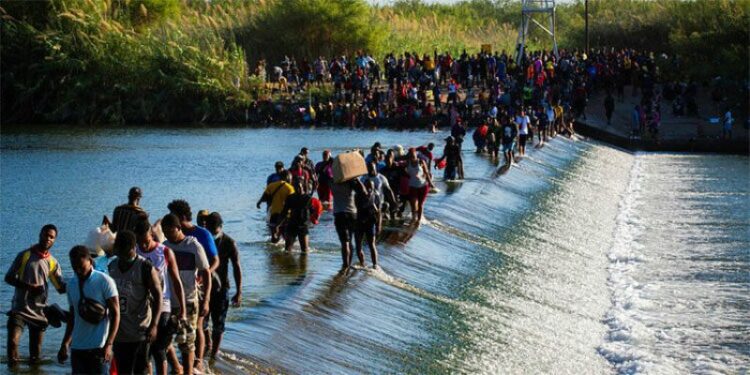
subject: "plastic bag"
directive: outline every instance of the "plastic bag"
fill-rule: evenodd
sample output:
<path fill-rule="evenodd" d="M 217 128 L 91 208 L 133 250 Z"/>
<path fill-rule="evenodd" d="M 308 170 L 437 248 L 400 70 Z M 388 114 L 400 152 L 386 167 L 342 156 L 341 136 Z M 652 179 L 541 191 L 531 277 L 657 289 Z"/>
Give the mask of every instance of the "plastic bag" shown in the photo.
<path fill-rule="evenodd" d="M 111 232 L 108 225 L 104 224 L 89 232 L 86 243 L 87 247 L 99 256 L 103 256 L 106 253 L 111 253 L 116 236 L 115 234 Z"/>
<path fill-rule="evenodd" d="M 159 243 L 163 243 L 166 239 L 165 235 L 163 233 L 161 225 L 161 219 L 159 219 L 152 225 L 151 229 L 151 233 L 154 241 L 158 242 Z"/>

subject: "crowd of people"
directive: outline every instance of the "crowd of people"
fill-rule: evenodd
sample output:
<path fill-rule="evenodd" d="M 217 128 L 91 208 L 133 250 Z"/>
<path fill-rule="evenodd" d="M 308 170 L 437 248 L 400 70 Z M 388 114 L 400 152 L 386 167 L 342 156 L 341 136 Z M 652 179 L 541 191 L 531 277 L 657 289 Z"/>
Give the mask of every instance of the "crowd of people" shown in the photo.
<path fill-rule="evenodd" d="M 277 162 L 256 207 L 267 204 L 267 222 L 272 243 L 283 241 L 286 251 L 298 243 L 302 252 L 309 251 L 309 232 L 325 211 L 332 211 L 335 229 L 341 245 L 342 269 L 352 268 L 355 251 L 361 268 L 365 266 L 364 246 L 369 248 L 373 268 L 378 268 L 377 239 L 387 221 L 403 222 L 415 230 L 420 224 L 428 194 L 435 189 L 433 170 L 442 169 L 444 182 L 464 179 L 463 144 L 470 129 L 476 151 L 497 159 L 502 149 L 505 167 L 510 167 L 535 141 L 538 148 L 559 134 L 574 135 L 573 120 L 586 116 L 587 101 L 593 90 L 607 90 L 605 109 L 609 120 L 614 106 L 613 94 L 623 97 L 626 83 L 642 90 L 643 99 L 635 117 L 639 127 L 657 122 L 661 92 L 653 88 L 659 73 L 652 56 L 631 50 L 563 53 L 558 56 L 543 51 L 524 54 L 519 66 L 507 53 L 463 53 L 455 59 L 450 53 L 387 55 L 380 66 L 371 56 L 360 52 L 354 59 L 334 58 L 330 64 L 321 57 L 310 63 L 286 59 L 268 74 L 262 62 L 255 71 L 278 84 L 280 89 L 298 92 L 314 86 L 333 84 L 331 102 L 311 101 L 303 108 L 290 102 L 258 102 L 248 116 L 260 116 L 260 121 L 378 127 L 389 121 L 404 128 L 418 124 L 450 127 L 440 158 L 433 154 L 436 145 L 384 148 L 378 141 L 363 155 L 368 174 L 342 182 L 334 182 L 334 157 L 327 149 L 316 164 L 304 147 L 286 169 L 282 161 Z M 204 356 L 215 357 L 220 347 L 228 306 L 241 304 L 242 274 L 236 242 L 224 232 L 220 213 L 200 211 L 194 225 L 191 207 L 185 200 L 173 200 L 168 206 L 169 213 L 153 223 L 140 205 L 141 189 L 131 188 L 128 203 L 116 208 L 111 222 L 106 217 L 102 227 L 116 235 L 110 250 L 104 253 L 83 245 L 73 247 L 68 254 L 74 277 L 63 281 L 61 264 L 49 253 L 59 233 L 54 224 L 42 227 L 38 243 L 19 253 L 5 274 L 5 281 L 16 289 L 8 321 L 8 360 L 11 367 L 18 362 L 18 346 L 24 327 L 29 329 L 30 361 L 38 361 L 44 330 L 50 325 L 67 325 L 58 355 L 60 363 L 70 358 L 73 374 L 102 373 L 112 358 L 120 374 L 167 373 L 200 373 L 205 370 Z M 69 310 L 47 304 L 48 285 L 67 295 Z M 236 292 L 228 298 L 230 263 Z M 689 95 L 675 88 L 668 95 Z"/>
<path fill-rule="evenodd" d="M 633 86 L 633 95 L 643 94 L 639 105 L 638 133 L 658 133 L 662 96 L 672 101 L 676 107 L 687 108 L 690 113 L 695 113 L 695 83 L 665 82 L 660 86 L 660 68 L 664 63 L 679 64 L 679 60 L 669 61 L 665 57 L 629 49 L 591 50 L 588 54 L 578 51 L 561 51 L 558 56 L 546 51 L 525 52 L 519 65 L 507 52 L 493 53 L 483 51 L 471 54 L 465 51 L 456 57 L 448 52 L 388 54 L 379 62 L 368 53 L 358 52 L 354 57 L 338 56 L 328 59 L 320 56 L 312 62 L 286 57 L 276 66 L 267 70 L 265 61 L 259 61 L 254 73 L 277 91 L 286 94 L 274 100 L 268 95 L 253 103 L 247 114 L 248 122 L 293 125 L 303 124 L 354 127 L 432 128 L 439 126 L 452 126 L 459 120 L 471 127 L 478 127 L 490 117 L 495 118 L 505 110 L 513 118 L 521 108 L 528 113 L 545 111 L 559 104 L 572 118 L 585 118 L 589 98 L 597 91 L 606 91 L 613 98 L 605 100 L 605 110 L 609 121 L 614 110 L 614 95 L 623 100 L 627 84 Z M 314 87 L 330 87 L 330 97 L 323 99 L 304 95 Z"/>
<path fill-rule="evenodd" d="M 144 374 L 151 373 L 166 374 L 170 365 L 174 373 L 196 374 L 205 371 L 204 355 L 215 359 L 221 344 L 229 305 L 239 306 L 241 302 L 242 274 L 236 242 L 223 231 L 223 221 L 220 213 L 203 210 L 197 216 L 198 225 L 192 223 L 192 210 L 185 200 L 174 200 L 168 206 L 169 213 L 152 225 L 147 214 L 140 206 L 141 190 L 135 187 L 130 190 L 128 203 L 115 208 L 111 223 L 105 216 L 106 232 L 116 234 L 110 247 L 96 249 L 82 245 L 75 246 L 67 253 L 74 276 L 63 281 L 62 266 L 50 252 L 58 236 L 58 229 L 52 224 L 43 226 L 36 244 L 18 254 L 5 275 L 5 282 L 15 288 L 7 325 L 7 354 L 9 367 L 15 367 L 19 361 L 18 347 L 23 330 L 28 327 L 31 364 L 39 361 L 44 333 L 47 327 L 66 325 L 65 332 L 57 357 L 61 364 L 70 358 L 72 374 Z M 49 281 L 59 293 L 66 293 L 69 306 L 68 311 L 56 304 L 47 305 Z M 230 301 L 228 293 L 230 263 L 234 280 L 235 292 Z M 175 349 L 175 344 L 181 355 L 181 361 Z"/>
<path fill-rule="evenodd" d="M 334 182 L 333 160 L 330 150 L 323 150 L 321 162 L 313 163 L 307 148 L 302 148 L 294 158 L 289 169 L 285 169 L 284 162 L 275 162 L 275 172 L 268 176 L 266 188 L 256 205 L 259 209 L 264 201 L 267 205 L 269 231 L 272 242 L 285 241 L 285 248 L 290 251 L 298 240 L 302 252 L 308 252 L 310 225 L 317 224 L 320 216 L 325 210 L 333 211 L 334 225 L 341 244 L 342 270 L 351 267 L 353 254 L 356 250 L 360 267 L 365 265 L 363 246 L 369 246 L 373 267 L 378 268 L 376 239 L 383 229 L 383 220 L 401 220 L 408 205 L 411 209 L 410 225 L 418 226 L 422 217 L 424 204 L 430 189 L 434 187 L 430 167 L 433 163 L 434 144 L 411 148 L 406 153 L 402 145 L 384 151 L 380 143 L 376 141 L 367 155 L 361 154 L 367 169 L 367 174 L 344 182 Z M 452 155 L 450 163 L 460 162 L 460 151 Z"/>

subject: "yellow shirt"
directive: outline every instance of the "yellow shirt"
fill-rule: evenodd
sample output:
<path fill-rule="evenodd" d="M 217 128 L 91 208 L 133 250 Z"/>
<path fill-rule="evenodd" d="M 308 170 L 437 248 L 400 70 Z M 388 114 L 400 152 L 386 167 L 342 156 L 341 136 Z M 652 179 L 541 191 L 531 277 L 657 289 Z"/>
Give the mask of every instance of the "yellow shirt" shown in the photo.
<path fill-rule="evenodd" d="M 563 107 L 558 105 L 554 107 L 555 118 L 558 119 L 562 118 L 563 111 Z"/>
<path fill-rule="evenodd" d="M 279 214 L 282 212 L 287 197 L 295 192 L 294 187 L 290 184 L 284 181 L 276 181 L 268 184 L 266 189 L 263 194 L 270 198 L 271 198 L 270 210 L 269 210 L 271 214 Z M 272 193 L 274 195 L 271 197 Z"/>

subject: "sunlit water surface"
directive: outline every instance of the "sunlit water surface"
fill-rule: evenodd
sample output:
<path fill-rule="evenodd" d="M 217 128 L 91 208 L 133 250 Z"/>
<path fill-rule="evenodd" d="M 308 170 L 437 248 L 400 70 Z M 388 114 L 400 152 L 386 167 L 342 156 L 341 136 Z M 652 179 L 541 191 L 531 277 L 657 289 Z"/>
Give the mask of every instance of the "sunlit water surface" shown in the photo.
<path fill-rule="evenodd" d="M 432 141 L 440 145 L 446 133 L 330 130 L 228 129 L 122 129 L 86 130 L 68 128 L 3 132 L 0 160 L 1 186 L 0 264 L 9 265 L 16 253 L 34 243 L 39 227 L 51 221 L 61 229 L 53 251 L 70 277 L 66 253 L 124 199 L 130 186 L 138 185 L 145 191 L 142 204 L 154 219 L 166 213 L 167 202 L 185 197 L 194 208 L 222 212 L 226 232 L 238 240 L 244 274 L 244 306 L 229 311 L 224 358 L 216 366 L 223 372 L 244 372 L 251 368 L 248 359 L 288 373 L 657 373 L 735 373 L 747 371 L 750 360 L 750 254 L 750 181 L 747 157 L 679 154 L 631 154 L 592 142 L 556 139 L 542 149 L 531 149 L 525 159 L 503 176 L 494 177 L 495 164 L 465 149 L 466 181 L 457 185 L 437 184 L 442 192 L 429 196 L 423 225 L 410 239 L 407 233 L 395 233 L 379 245 L 382 271 L 358 270 L 339 276 L 340 254 L 330 214 L 311 233 L 312 252 L 307 256 L 268 244 L 263 222 L 264 212 L 254 207 L 276 159 L 288 163 L 303 145 L 309 147 L 316 161 L 324 147 L 338 152 L 355 147 L 366 149 L 376 140 L 386 145 L 416 146 Z M 44 344 L 46 359 L 40 369 L 22 365 L 19 372 L 64 373 L 68 368 L 53 362 L 63 331 L 50 328 Z M 12 288 L 0 287 L 0 310 L 8 311 Z M 54 294 L 50 301 L 64 304 L 64 298 Z"/>

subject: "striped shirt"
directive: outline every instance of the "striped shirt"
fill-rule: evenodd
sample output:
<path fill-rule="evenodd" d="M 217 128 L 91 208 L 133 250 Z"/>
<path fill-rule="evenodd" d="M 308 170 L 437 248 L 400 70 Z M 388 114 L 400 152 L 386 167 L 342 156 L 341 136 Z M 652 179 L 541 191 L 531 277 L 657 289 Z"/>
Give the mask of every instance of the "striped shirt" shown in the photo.
<path fill-rule="evenodd" d="M 138 217 L 146 217 L 149 215 L 140 207 L 129 204 L 124 204 L 114 208 L 113 219 L 110 228 L 112 232 L 116 233 L 122 230 L 134 230 Z"/>

